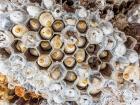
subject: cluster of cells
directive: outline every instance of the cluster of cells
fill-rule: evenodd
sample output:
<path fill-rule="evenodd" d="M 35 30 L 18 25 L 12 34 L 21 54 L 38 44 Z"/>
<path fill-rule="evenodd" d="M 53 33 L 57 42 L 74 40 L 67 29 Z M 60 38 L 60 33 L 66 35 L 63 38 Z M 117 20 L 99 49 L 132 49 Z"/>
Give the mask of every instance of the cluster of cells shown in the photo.
<path fill-rule="evenodd" d="M 0 32 L 0 72 L 7 76 L 8 88 L 9 88 L 8 95 L 12 98 L 8 99 L 14 105 L 24 105 L 28 104 L 35 105 L 118 105 L 127 102 L 127 105 L 131 104 L 132 100 L 140 100 L 140 98 L 136 91 L 136 84 L 139 83 L 139 62 L 138 53 L 134 49 L 135 45 L 137 44 L 136 39 L 130 36 L 126 36 L 125 33 L 113 27 L 113 24 L 107 19 L 100 19 L 100 11 L 88 11 L 82 5 L 73 13 L 68 13 L 58 4 L 54 4 L 54 7 L 49 6 L 52 4 L 51 0 L 44 4 L 47 8 L 43 9 L 36 6 L 30 5 L 26 7 L 26 11 L 18 10 L 13 11 L 10 15 L 0 13 L 0 22 L 3 18 L 3 24 L 0 24 L 1 29 Z M 108 14 L 107 18 L 112 18 L 112 14 Z M 102 5 L 105 4 L 101 2 Z M 4 77 L 0 77 L 0 79 Z"/>

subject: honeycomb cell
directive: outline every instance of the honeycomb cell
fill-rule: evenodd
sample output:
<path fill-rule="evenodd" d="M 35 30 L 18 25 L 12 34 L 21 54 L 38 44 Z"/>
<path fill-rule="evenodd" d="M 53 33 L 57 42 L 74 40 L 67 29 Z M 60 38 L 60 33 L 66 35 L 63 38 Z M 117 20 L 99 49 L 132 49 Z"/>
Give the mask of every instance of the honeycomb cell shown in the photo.
<path fill-rule="evenodd" d="M 38 19 L 32 18 L 31 17 L 27 23 L 27 26 L 30 31 L 39 31 L 39 30 L 41 26 L 41 25 Z"/>
<path fill-rule="evenodd" d="M 98 57 L 94 56 L 88 58 L 88 63 L 91 69 L 96 70 L 98 70 L 101 63 L 101 62 Z"/>
<path fill-rule="evenodd" d="M 77 30 L 81 33 L 85 33 L 87 31 L 88 27 L 88 26 L 85 20 L 79 20 L 76 25 Z"/>
<path fill-rule="evenodd" d="M 105 77 L 110 77 L 112 73 L 113 69 L 111 65 L 108 63 L 103 62 L 100 67 L 100 68 L 99 72 Z"/>
<path fill-rule="evenodd" d="M 55 20 L 52 25 L 52 30 L 53 28 L 54 32 L 60 32 L 65 28 L 65 24 L 64 24 L 63 20 Z"/>
<path fill-rule="evenodd" d="M 14 40 L 14 38 L 12 34 L 8 31 L 2 31 L 1 29 L 0 34 L 0 48 L 10 47 L 12 43 Z"/>
<path fill-rule="evenodd" d="M 62 80 L 61 82 L 57 83 L 59 82 L 55 82 L 51 84 L 50 85 L 48 88 L 49 94 L 55 94 L 53 95 L 57 94 L 62 93 L 62 92 L 65 87 L 65 84 Z"/>
<path fill-rule="evenodd" d="M 38 72 L 38 68 L 35 62 L 27 62 L 24 68 L 22 69 L 21 74 L 27 79 L 32 79 L 35 75 L 36 77 L 36 75 Z"/>
<path fill-rule="evenodd" d="M 34 61 L 38 58 L 40 54 L 38 50 L 36 49 L 38 48 L 28 48 L 24 54 L 27 60 L 30 61 Z"/>
<path fill-rule="evenodd" d="M 37 60 L 37 64 L 38 64 L 40 68 L 45 69 L 49 68 L 52 63 L 52 61 L 49 55 L 43 54 L 39 56 Z"/>
<path fill-rule="evenodd" d="M 46 11 L 42 13 L 41 13 L 39 17 L 39 21 L 42 26 L 50 27 L 54 21 L 54 18 L 50 12 Z"/>
<path fill-rule="evenodd" d="M 65 44 L 64 48 L 64 52 L 67 54 L 73 54 L 76 50 L 77 49 L 75 44 L 68 43 L 66 44 Z"/>
<path fill-rule="evenodd" d="M 28 29 L 26 28 L 27 27 L 21 24 L 17 24 L 11 28 L 13 29 L 11 30 L 13 35 L 16 37 L 21 38 L 27 31 L 28 33 Z"/>
<path fill-rule="evenodd" d="M 74 70 L 79 78 L 84 78 L 82 77 L 87 78 L 89 77 L 89 75 L 90 71 L 91 72 L 90 66 L 86 63 L 81 63 L 83 64 L 78 64 Z"/>
<path fill-rule="evenodd" d="M 127 48 L 132 49 L 135 47 L 137 40 L 134 38 L 130 36 L 127 36 L 127 41 L 126 39 L 125 45 Z"/>
<path fill-rule="evenodd" d="M 64 79 L 64 80 L 68 86 L 73 86 L 77 79 L 77 74 L 73 71 L 68 71 Z"/>
<path fill-rule="evenodd" d="M 102 84 L 103 78 L 101 74 L 102 73 L 96 72 L 91 74 L 90 73 L 89 80 L 90 84 L 88 90 L 87 91 L 90 96 L 91 96 L 94 101 L 99 101 L 101 93 L 102 93 Z"/>
<path fill-rule="evenodd" d="M 26 61 L 23 55 L 24 54 L 12 54 L 9 59 L 10 65 L 12 66 L 12 70 L 15 71 L 22 69 L 23 69 L 26 63 Z"/>
<path fill-rule="evenodd" d="M 45 40 L 41 40 L 40 44 L 39 44 L 38 48 L 41 54 L 44 53 L 42 54 L 46 53 L 50 53 L 52 49 L 52 47 L 49 41 Z"/>
<path fill-rule="evenodd" d="M 62 47 L 63 43 L 61 39 L 61 36 L 58 34 L 54 35 L 54 36 L 51 41 L 51 45 L 53 48 L 54 49 L 60 49 Z"/>
<path fill-rule="evenodd" d="M 51 78 L 55 81 L 59 81 L 63 79 L 64 79 L 65 75 L 66 75 L 66 71 L 64 67 L 60 64 L 57 64 L 57 63 L 53 65 L 49 70 L 49 74 Z"/>
<path fill-rule="evenodd" d="M 77 62 L 80 63 L 84 62 L 86 59 L 87 55 L 84 49 L 78 49 L 75 53 L 75 57 Z"/>
<path fill-rule="evenodd" d="M 77 38 L 76 45 L 78 48 L 84 48 L 87 44 L 88 42 L 86 37 L 85 36 L 81 36 Z"/>
<path fill-rule="evenodd" d="M 21 40 L 27 48 L 31 48 L 36 47 L 39 45 L 40 41 L 40 39 L 38 33 L 34 31 L 30 31 L 28 32 L 23 36 Z"/>
<path fill-rule="evenodd" d="M 39 34 L 42 39 L 47 40 L 51 39 L 53 36 L 53 31 L 51 27 L 44 27 L 40 30 Z"/>
<path fill-rule="evenodd" d="M 71 43 L 75 44 L 79 35 L 77 31 L 74 26 L 66 26 L 64 30 L 62 32 L 62 39 L 64 42 L 65 43 Z"/>
<path fill-rule="evenodd" d="M 99 91 L 94 92 L 96 93 L 92 92 L 94 93 L 91 92 L 89 93 L 92 98 L 92 100 L 97 101 L 99 101 L 102 93 L 103 92 L 99 90 Z"/>
<path fill-rule="evenodd" d="M 74 57 L 70 56 L 69 56 L 65 58 L 64 59 L 63 63 L 64 65 L 67 69 L 71 69 L 75 67 L 76 63 L 76 61 Z"/>
<path fill-rule="evenodd" d="M 60 50 L 58 49 L 54 49 L 51 53 L 50 55 L 53 61 L 61 61 L 63 59 L 64 55 L 64 53 Z"/>
<path fill-rule="evenodd" d="M 112 53 L 108 50 L 104 50 L 103 52 L 102 50 L 100 54 L 99 52 L 99 57 L 101 61 L 105 62 L 109 62 L 110 61 L 112 57 Z"/>
<path fill-rule="evenodd" d="M 86 50 L 88 54 L 92 56 L 93 55 L 97 55 L 98 51 L 100 50 L 100 46 L 97 44 L 88 44 Z"/>
<path fill-rule="evenodd" d="M 11 55 L 12 53 L 11 49 L 7 48 L 0 48 L 0 60 L 4 60 L 8 59 Z"/>
<path fill-rule="evenodd" d="M 17 52 L 24 53 L 27 49 L 25 45 L 23 44 L 21 40 L 17 39 L 13 41 L 15 42 L 11 43 L 13 44 L 11 45 L 15 52 Z"/>
<path fill-rule="evenodd" d="M 79 79 L 76 85 L 77 89 L 81 91 L 82 92 L 86 92 L 88 88 L 89 84 L 88 78 L 79 78 Z"/>
<path fill-rule="evenodd" d="M 77 101 L 79 97 L 80 93 L 75 87 L 66 87 L 63 92 L 64 96 L 66 101 Z"/>

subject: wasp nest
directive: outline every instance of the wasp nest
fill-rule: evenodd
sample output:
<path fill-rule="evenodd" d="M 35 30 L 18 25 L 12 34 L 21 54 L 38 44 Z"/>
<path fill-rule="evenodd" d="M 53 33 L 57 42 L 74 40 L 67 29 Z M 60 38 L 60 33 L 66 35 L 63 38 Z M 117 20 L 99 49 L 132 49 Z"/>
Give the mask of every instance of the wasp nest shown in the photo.
<path fill-rule="evenodd" d="M 0 105 L 139 105 L 140 103 L 140 67 L 139 69 L 140 61 L 140 7 L 139 0 L 5 0 L 0 2 Z"/>

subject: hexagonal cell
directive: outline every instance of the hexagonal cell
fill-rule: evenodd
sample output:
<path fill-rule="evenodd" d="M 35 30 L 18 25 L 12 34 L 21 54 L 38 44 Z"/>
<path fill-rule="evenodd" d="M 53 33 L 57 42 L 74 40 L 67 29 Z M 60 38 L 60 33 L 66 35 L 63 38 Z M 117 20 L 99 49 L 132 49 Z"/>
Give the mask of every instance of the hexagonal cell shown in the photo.
<path fill-rule="evenodd" d="M 2 31 L 1 29 L 0 34 L 0 48 L 9 47 L 10 47 L 13 41 L 14 41 L 14 37 L 13 36 L 9 31 L 4 30 Z"/>
<path fill-rule="evenodd" d="M 41 13 L 39 17 L 39 21 L 42 26 L 50 27 L 54 21 L 54 18 L 50 12 L 46 11 L 45 11 Z"/>
<path fill-rule="evenodd" d="M 23 55 L 24 54 L 12 54 L 9 59 L 10 63 L 12 67 L 12 70 L 18 70 L 23 69 L 26 63 L 26 61 Z"/>
<path fill-rule="evenodd" d="M 49 68 L 51 66 L 52 62 L 52 61 L 49 55 L 45 54 L 41 54 L 38 58 L 36 62 L 38 64 L 39 68 L 45 70 Z"/>
<path fill-rule="evenodd" d="M 85 93 L 87 90 L 89 85 L 89 81 L 88 78 L 82 77 L 80 78 L 79 78 L 76 85 L 77 89 L 81 91 L 83 93 Z"/>
<path fill-rule="evenodd" d="M 67 54 L 73 54 L 76 50 L 77 49 L 75 44 L 70 43 L 66 43 L 68 44 L 65 44 L 64 48 L 64 52 Z"/>
<path fill-rule="evenodd" d="M 51 39 L 53 36 L 53 31 L 51 27 L 44 27 L 40 30 L 39 34 L 42 39 L 47 40 Z"/>
<path fill-rule="evenodd" d="M 97 44 L 88 44 L 86 50 L 86 52 L 90 55 L 96 55 L 100 49 L 100 46 Z"/>
<path fill-rule="evenodd" d="M 97 28 L 94 28 L 90 27 L 87 32 L 86 37 L 89 43 L 92 44 L 99 44 L 103 42 L 104 36 L 104 35 L 101 29 Z"/>
<path fill-rule="evenodd" d="M 98 71 L 90 73 L 89 77 L 89 81 L 91 85 L 94 85 L 96 82 L 98 86 L 100 84 L 101 86 L 102 80 L 105 78 L 103 78 L 101 73 Z"/>
<path fill-rule="evenodd" d="M 57 49 L 54 49 L 51 53 L 50 55 L 53 61 L 60 61 L 64 58 L 64 54 L 61 50 Z"/>
<path fill-rule="evenodd" d="M 112 53 L 108 50 L 104 50 L 100 52 L 99 53 L 99 57 L 101 61 L 105 62 L 109 62 L 110 61 L 112 57 Z"/>
<path fill-rule="evenodd" d="M 125 43 L 126 47 L 130 49 L 133 49 L 137 43 L 137 40 L 134 38 L 130 36 L 127 36 L 127 39 Z"/>
<path fill-rule="evenodd" d="M 39 45 L 40 39 L 37 32 L 31 31 L 30 31 L 25 34 L 24 35 L 21 40 L 26 47 L 29 48 L 37 47 Z"/>
<path fill-rule="evenodd" d="M 88 63 L 91 69 L 94 70 L 98 70 L 100 65 L 101 65 L 101 62 L 99 58 L 95 56 L 90 57 L 88 59 Z"/>
<path fill-rule="evenodd" d="M 38 50 L 36 49 L 38 48 L 28 48 L 24 54 L 28 62 L 29 61 L 34 61 L 38 58 L 40 54 Z"/>
<path fill-rule="evenodd" d="M 65 75 L 66 75 L 66 71 L 64 67 L 62 67 L 64 66 L 58 63 L 55 64 L 53 64 L 53 66 L 48 70 L 50 71 L 48 71 L 51 78 L 55 81 L 59 81 L 63 79 L 64 79 Z"/>
<path fill-rule="evenodd" d="M 64 79 L 64 80 L 68 87 L 69 86 L 74 86 L 75 83 L 77 79 L 77 74 L 73 71 L 68 71 Z"/>
<path fill-rule="evenodd" d="M 11 56 L 12 52 L 10 48 L 0 48 L 0 60 L 6 60 L 7 59 Z"/>
<path fill-rule="evenodd" d="M 88 42 L 86 37 L 85 36 L 81 36 L 77 38 L 76 45 L 78 48 L 84 48 L 87 44 Z"/>
<path fill-rule="evenodd" d="M 20 24 L 16 24 L 16 25 L 12 27 L 11 31 L 14 36 L 20 38 L 27 32 L 28 32 L 28 30 L 26 26 Z"/>
<path fill-rule="evenodd" d="M 63 94 L 65 98 L 66 101 L 77 101 L 80 95 L 80 92 L 74 87 L 66 87 L 63 92 Z"/>
<path fill-rule="evenodd" d="M 134 50 L 130 49 L 127 49 L 126 54 L 125 53 L 124 57 L 121 58 L 121 62 L 125 62 L 124 63 L 128 62 L 128 65 L 129 63 L 133 65 L 134 64 L 137 62 L 138 64 L 139 57 L 138 53 Z"/>
<path fill-rule="evenodd" d="M 85 78 L 89 77 L 89 74 L 91 70 L 89 65 L 87 63 L 83 63 L 78 65 L 77 65 L 75 69 L 74 70 L 78 76 L 79 77 L 87 77 Z"/>
<path fill-rule="evenodd" d="M 103 75 L 102 76 L 106 78 L 106 77 L 110 77 L 112 73 L 113 69 L 111 65 L 109 63 L 103 62 L 100 67 L 100 68 L 99 72 Z"/>
<path fill-rule="evenodd" d="M 79 77 L 76 83 L 76 86 L 79 91 L 83 93 L 85 93 L 86 92 L 89 85 L 89 81 L 88 77 L 89 79 L 89 74 L 91 71 L 91 70 L 88 64 L 84 63 L 83 64 L 78 66 L 75 68 L 75 72 L 76 72 L 78 77 Z"/>
<path fill-rule="evenodd" d="M 89 93 L 93 100 L 93 101 L 97 101 L 95 102 L 99 101 L 102 93 L 102 91 L 100 89 L 98 92 L 98 90 L 94 92 L 90 91 L 92 92 L 89 92 Z"/>
<path fill-rule="evenodd" d="M 75 44 L 79 35 L 77 31 L 74 26 L 69 26 L 65 27 L 65 28 L 62 32 L 62 39 L 64 43 L 71 43 Z"/>
<path fill-rule="evenodd" d="M 51 52 L 52 48 L 52 47 L 49 41 L 45 40 L 41 40 L 40 45 L 39 43 L 38 49 L 41 54 L 49 54 Z"/>
<path fill-rule="evenodd" d="M 85 20 L 79 20 L 76 25 L 77 30 L 81 33 L 85 33 L 87 31 L 88 27 L 88 26 Z"/>
<path fill-rule="evenodd" d="M 51 45 L 53 48 L 54 49 L 60 49 L 63 45 L 63 41 L 62 43 L 61 36 L 59 34 L 55 34 L 53 38 L 51 40 Z"/>
<path fill-rule="evenodd" d="M 52 26 L 52 30 L 53 28 L 54 32 L 60 32 L 65 28 L 65 24 L 64 24 L 63 20 L 56 19 L 53 23 Z"/>
<path fill-rule="evenodd" d="M 127 38 L 126 37 L 125 33 L 121 31 L 115 30 L 114 29 L 114 34 L 113 32 L 115 39 L 116 40 L 121 42 L 125 42 Z"/>
<path fill-rule="evenodd" d="M 65 58 L 64 58 L 63 62 L 64 66 L 68 69 L 73 69 L 75 67 L 76 63 L 76 61 L 74 57 L 70 56 L 69 56 Z"/>
<path fill-rule="evenodd" d="M 87 55 L 84 49 L 77 49 L 77 51 L 76 51 L 74 56 L 75 56 L 77 62 L 80 63 L 84 63 L 82 62 L 86 61 Z"/>
<path fill-rule="evenodd" d="M 100 96 L 102 92 L 101 89 L 102 91 L 102 83 L 104 79 L 103 78 L 101 74 L 102 73 L 97 72 L 93 72 L 95 73 L 90 74 L 89 79 L 90 84 L 88 89 L 87 92 L 91 97 L 92 95 L 92 99 L 95 101 L 99 101 L 100 97 Z"/>
<path fill-rule="evenodd" d="M 113 50 L 117 44 L 117 42 L 115 38 L 113 37 L 115 36 L 109 36 L 105 38 L 102 44 L 103 47 L 104 45 L 104 49 L 107 50 Z"/>
<path fill-rule="evenodd" d="M 30 79 L 34 77 L 38 72 L 38 68 L 35 62 L 27 62 L 25 66 L 22 70 L 21 73 L 26 79 Z"/>
<path fill-rule="evenodd" d="M 18 52 L 23 53 L 27 50 L 26 46 L 24 45 L 20 39 L 15 39 L 11 46 L 12 46 L 12 47 L 14 50 L 14 52 Z"/>
<path fill-rule="evenodd" d="M 27 26 L 30 31 L 39 31 L 39 30 L 41 27 L 41 25 L 38 19 L 32 18 L 31 17 L 27 23 Z"/>
<path fill-rule="evenodd" d="M 58 83 L 59 82 L 57 82 L 50 84 L 50 87 L 49 85 L 48 90 L 49 94 L 52 94 L 50 95 L 55 94 L 53 95 L 61 93 L 65 87 L 65 83 L 62 81 Z"/>

